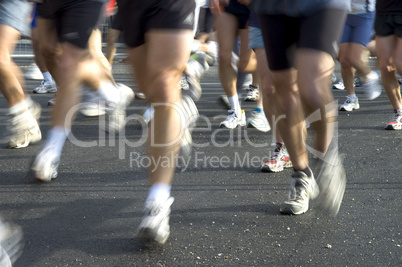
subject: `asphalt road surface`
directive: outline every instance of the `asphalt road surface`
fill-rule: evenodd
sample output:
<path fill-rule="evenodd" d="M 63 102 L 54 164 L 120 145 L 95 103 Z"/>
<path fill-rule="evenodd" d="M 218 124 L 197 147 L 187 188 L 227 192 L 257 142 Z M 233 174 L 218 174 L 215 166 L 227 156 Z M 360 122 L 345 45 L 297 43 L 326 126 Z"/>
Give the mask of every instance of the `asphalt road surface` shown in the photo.
<path fill-rule="evenodd" d="M 146 246 L 134 237 L 134 233 L 141 220 L 144 201 L 147 195 L 148 184 L 145 166 L 149 164 L 142 137 L 145 132 L 138 116 L 146 109 L 143 101 L 135 100 L 128 109 L 129 121 L 125 131 L 119 135 L 105 135 L 98 127 L 104 118 L 87 118 L 79 114 L 72 130 L 73 136 L 64 147 L 58 178 L 49 184 L 38 183 L 29 172 L 29 165 L 44 142 L 21 149 L 10 150 L 2 147 L 0 151 L 0 212 L 3 217 L 18 224 L 23 228 L 25 236 L 24 252 L 14 266 L 253 266 L 402 266 L 401 205 L 402 198 L 401 157 L 401 131 L 385 131 L 383 127 L 393 112 L 385 92 L 375 101 L 364 101 L 362 88 L 357 90 L 361 107 L 358 111 L 339 113 L 339 148 L 345 158 L 344 162 L 348 181 L 342 205 L 337 217 L 330 217 L 312 200 L 310 212 L 299 216 L 284 216 L 279 213 L 279 205 L 286 197 L 291 170 L 280 173 L 260 173 L 260 161 L 269 153 L 273 134 L 245 128 L 230 130 L 218 128 L 219 122 L 226 118 L 227 110 L 216 101 L 223 91 L 219 81 L 217 67 L 213 67 L 202 80 L 203 95 L 198 105 L 201 118 L 192 137 L 197 145 L 189 162 L 182 162 L 175 175 L 172 192 L 175 199 L 171 216 L 171 235 L 164 247 Z M 49 127 L 50 109 L 46 104 L 52 95 L 31 95 L 43 108 L 40 122 L 44 137 Z M 135 88 L 129 69 L 123 64 L 116 64 L 113 70 L 117 81 Z M 0 132 L 5 134 L 7 105 L 3 96 L 0 100 Z M 347 92 L 333 90 L 336 99 L 342 104 Z M 30 93 L 41 81 L 27 80 L 26 88 Z M 243 101 L 243 107 L 248 115 L 255 104 Z"/>

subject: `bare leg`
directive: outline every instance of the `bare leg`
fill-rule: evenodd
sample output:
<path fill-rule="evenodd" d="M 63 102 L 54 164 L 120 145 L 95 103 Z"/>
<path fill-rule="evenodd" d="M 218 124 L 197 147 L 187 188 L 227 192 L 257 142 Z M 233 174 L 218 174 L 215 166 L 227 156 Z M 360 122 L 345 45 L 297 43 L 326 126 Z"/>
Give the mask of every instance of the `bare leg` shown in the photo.
<path fill-rule="evenodd" d="M 234 45 L 236 40 L 237 34 L 237 24 L 236 17 L 227 13 L 223 12 L 216 19 L 216 25 L 218 34 L 219 54 L 219 71 L 221 83 L 224 90 L 227 96 L 231 97 L 237 94 L 236 85 L 236 73 L 232 66 L 232 53 Z"/>
<path fill-rule="evenodd" d="M 25 97 L 22 85 L 18 80 L 23 80 L 19 70 L 16 66 L 11 60 L 11 55 L 14 51 L 15 45 L 20 36 L 19 32 L 13 28 L 6 25 L 0 25 L 0 85 L 0 89 L 8 103 L 10 107 L 11 107 L 25 100 Z"/>
<path fill-rule="evenodd" d="M 106 54 L 106 58 L 108 61 L 111 66 L 116 52 L 116 48 L 115 44 L 117 40 L 121 33 L 121 32 L 122 31 L 110 28 L 109 27 L 107 41 Z"/>
<path fill-rule="evenodd" d="M 301 97 L 305 111 L 306 117 L 319 110 L 322 119 L 311 122 L 311 126 L 315 132 L 315 148 L 320 152 L 324 153 L 326 152 L 333 135 L 333 122 L 336 121 L 336 106 L 333 102 L 334 100 L 329 87 L 331 75 L 335 64 L 331 56 L 326 53 L 314 50 L 305 49 L 301 49 L 297 52 L 296 59 L 296 66 L 300 66 L 298 76 L 298 83 Z"/>
<path fill-rule="evenodd" d="M 383 86 L 385 90 L 392 105 L 393 109 L 402 109 L 402 102 L 401 98 L 400 87 L 397 79 L 395 73 L 396 69 L 394 61 L 395 57 L 394 56 L 397 46 L 397 40 L 399 44 L 401 41 L 394 35 L 391 36 L 383 37 L 376 36 L 376 46 L 380 67 Z"/>
<path fill-rule="evenodd" d="M 154 119 L 149 130 L 148 142 L 149 140 L 148 154 L 156 160 L 165 158 L 170 160 L 168 166 L 150 166 L 149 171 L 150 181 L 151 185 L 155 183 L 171 184 L 175 168 L 174 160 L 179 150 L 180 138 L 183 126 L 176 106 L 181 103 L 181 92 L 177 89 L 177 85 L 187 62 L 192 40 L 192 32 L 183 30 L 175 32 L 155 31 L 150 31 L 146 36 L 147 41 L 145 45 L 130 50 L 130 60 L 132 61 L 139 84 L 141 86 L 147 85 L 146 88 L 141 88 L 148 100 L 152 104 L 162 104 L 155 107 Z M 166 49 L 173 52 L 166 55 Z M 145 73 L 144 68 L 146 71 L 146 76 L 140 76 Z M 163 45 L 164 49 L 160 49 Z"/>

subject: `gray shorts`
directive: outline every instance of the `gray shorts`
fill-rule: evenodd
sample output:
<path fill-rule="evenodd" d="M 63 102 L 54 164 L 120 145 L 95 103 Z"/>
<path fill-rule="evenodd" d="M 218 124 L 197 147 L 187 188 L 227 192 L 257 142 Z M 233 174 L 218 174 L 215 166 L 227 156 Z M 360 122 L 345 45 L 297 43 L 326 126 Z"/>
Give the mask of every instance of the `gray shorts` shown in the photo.
<path fill-rule="evenodd" d="M 257 27 L 249 26 L 249 43 L 248 48 L 251 49 L 255 49 L 264 48 L 264 43 L 262 34 L 261 29 Z"/>
<path fill-rule="evenodd" d="M 30 36 L 30 17 L 32 9 L 32 4 L 27 1 L 23 0 L 0 0 L 0 24 L 9 26 L 19 31 L 21 35 L 26 36 Z"/>

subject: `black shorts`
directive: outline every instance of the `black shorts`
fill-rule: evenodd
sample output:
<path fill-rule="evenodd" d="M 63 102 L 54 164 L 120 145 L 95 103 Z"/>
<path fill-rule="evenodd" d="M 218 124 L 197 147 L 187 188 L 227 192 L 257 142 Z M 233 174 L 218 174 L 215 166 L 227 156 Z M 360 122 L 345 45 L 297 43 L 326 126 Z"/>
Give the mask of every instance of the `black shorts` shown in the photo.
<path fill-rule="evenodd" d="M 238 0 L 230 0 L 229 5 L 224 8 L 224 11 L 237 17 L 239 24 L 238 28 L 241 29 L 246 29 L 248 28 L 248 24 L 250 11 L 247 6 L 243 5 L 238 2 Z"/>
<path fill-rule="evenodd" d="M 98 1 L 84 0 L 54 0 L 50 1 L 46 1 L 43 3 L 38 4 L 38 16 L 46 19 L 50 19 L 54 21 L 60 43 L 67 42 L 84 49 L 87 48 L 88 41 L 93 29 L 96 29 L 104 12 L 104 3 Z"/>
<path fill-rule="evenodd" d="M 308 48 L 325 52 L 331 55 L 335 58 L 337 54 L 337 44 L 343 29 L 346 16 L 346 11 L 335 9 L 324 9 L 306 17 L 290 17 L 283 15 L 259 15 L 259 18 L 263 35 L 268 62 L 271 70 L 282 70 L 294 67 L 294 57 L 297 48 Z"/>
<path fill-rule="evenodd" d="M 377 36 L 386 36 L 395 35 L 399 37 L 400 38 L 402 38 L 402 15 L 376 15 L 374 27 Z"/>
<path fill-rule="evenodd" d="M 189 0 L 127 0 L 119 2 L 119 7 L 124 24 L 123 25 L 124 37 L 126 42 L 129 47 L 137 47 L 145 43 L 145 33 L 151 29 L 176 30 L 180 30 L 184 29 L 193 30 L 194 20 L 195 1 Z"/>
<path fill-rule="evenodd" d="M 121 17 L 121 13 L 118 8 L 116 15 L 115 13 L 112 20 L 111 28 L 116 30 L 123 31 L 123 21 Z"/>
<path fill-rule="evenodd" d="M 199 14 L 199 18 L 198 25 L 197 34 L 202 33 L 211 33 L 213 30 L 214 23 L 215 21 L 214 16 L 209 8 L 205 8 L 201 7 L 200 10 Z"/>

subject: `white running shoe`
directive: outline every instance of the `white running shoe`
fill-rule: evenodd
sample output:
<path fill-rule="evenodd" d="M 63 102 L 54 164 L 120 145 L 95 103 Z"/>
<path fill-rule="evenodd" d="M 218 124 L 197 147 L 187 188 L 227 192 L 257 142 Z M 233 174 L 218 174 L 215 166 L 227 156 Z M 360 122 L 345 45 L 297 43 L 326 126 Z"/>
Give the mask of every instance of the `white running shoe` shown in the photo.
<path fill-rule="evenodd" d="M 35 63 L 31 63 L 28 67 L 26 71 L 25 72 L 24 76 L 26 79 L 39 80 L 43 80 L 44 78 L 42 73 L 38 67 Z"/>
<path fill-rule="evenodd" d="M 332 83 L 335 83 L 337 80 L 336 74 L 333 72 L 331 78 Z"/>
<path fill-rule="evenodd" d="M 27 111 L 17 115 L 10 115 L 11 117 L 8 122 L 7 129 L 8 135 L 7 140 L 8 138 L 8 148 L 22 148 L 26 147 L 30 144 L 34 143 L 39 142 L 42 138 L 41 132 L 37 121 L 34 116 L 31 112 L 31 110 Z M 34 115 L 39 117 L 40 113 L 40 107 L 38 106 L 33 109 L 39 109 L 39 115 Z"/>
<path fill-rule="evenodd" d="M 88 117 L 101 116 L 105 114 L 106 114 L 105 106 L 100 102 L 103 101 L 103 100 L 97 92 L 86 86 L 83 86 L 82 91 L 83 96 L 83 100 L 80 106 L 80 110 L 79 110 L 83 115 Z"/>
<path fill-rule="evenodd" d="M 393 115 L 391 116 L 389 122 L 388 120 L 387 124 L 385 128 L 387 130 L 401 130 L 402 128 L 402 112 L 398 111 L 395 110 Z"/>
<path fill-rule="evenodd" d="M 333 85 L 332 88 L 335 89 L 340 90 L 344 90 L 345 88 L 344 84 L 342 79 L 340 80 L 339 81 L 339 82 Z"/>
<path fill-rule="evenodd" d="M 12 265 L 18 258 L 22 254 L 23 244 L 23 233 L 21 227 L 11 224 L 3 222 L 0 218 L 0 266 L 5 267 L 11 267 Z"/>
<path fill-rule="evenodd" d="M 368 78 L 363 81 L 362 80 L 362 85 L 365 91 L 365 95 L 366 99 L 371 100 L 373 100 L 377 98 L 381 95 L 381 88 L 379 76 L 376 72 L 372 71 L 369 75 Z"/>
<path fill-rule="evenodd" d="M 33 93 L 40 94 L 53 93 L 57 92 L 57 87 L 55 82 L 53 81 L 43 80 L 39 86 L 34 89 L 33 88 Z"/>
<path fill-rule="evenodd" d="M 50 146 L 45 148 L 37 155 L 35 160 L 31 168 L 37 180 L 44 182 L 49 182 L 53 179 L 56 179 L 58 175 L 58 168 L 60 160 L 60 158 L 54 150 L 54 147 Z"/>
<path fill-rule="evenodd" d="M 342 111 L 349 111 L 349 112 L 354 110 L 358 110 L 360 107 L 359 102 L 357 97 L 353 98 L 349 96 L 347 96 L 347 98 L 345 102 L 340 106 L 339 110 Z"/>
<path fill-rule="evenodd" d="M 234 109 L 228 111 L 229 115 L 228 116 L 224 121 L 220 123 L 219 127 L 221 128 L 225 127 L 229 129 L 234 129 L 239 126 L 246 126 L 246 119 L 245 115 L 244 110 L 241 110 L 241 112 L 240 119 L 237 115 Z"/>
<path fill-rule="evenodd" d="M 320 171 L 317 177 L 317 182 L 319 186 L 320 195 L 316 201 L 333 216 L 337 215 L 341 205 L 345 190 L 346 186 L 346 175 L 345 170 L 342 163 L 343 159 L 337 154 L 329 158 L 327 156 L 324 161 L 319 159 Z"/>
<path fill-rule="evenodd" d="M 106 103 L 107 107 L 106 108 L 106 112 L 108 113 L 109 125 L 108 131 L 118 132 L 125 126 L 126 122 L 126 110 L 131 102 L 134 98 L 134 93 L 132 89 L 118 82 L 117 87 L 119 95 L 119 99 L 117 103 Z"/>
<path fill-rule="evenodd" d="M 187 68 L 183 75 L 183 76 L 180 82 L 181 88 L 183 91 L 182 93 L 189 95 L 194 101 L 198 101 L 201 97 L 202 92 L 202 88 L 200 82 L 200 80 L 203 75 L 209 68 L 209 66 L 206 60 L 206 53 L 198 51 L 191 55 L 190 59 L 187 63 Z"/>
<path fill-rule="evenodd" d="M 144 120 L 147 124 L 153 119 L 155 110 L 154 109 L 151 105 L 148 105 L 146 109 L 143 114 L 143 118 Z"/>
<path fill-rule="evenodd" d="M 153 201 L 148 201 L 145 203 L 144 214 L 142 221 L 137 230 L 137 237 L 146 241 L 155 241 L 160 244 L 164 244 L 168 238 L 170 234 L 169 218 L 171 210 L 171 206 L 174 200 L 174 197 L 170 197 L 165 201 L 163 202 L 155 200 Z"/>
<path fill-rule="evenodd" d="M 247 90 L 247 97 L 246 95 L 245 101 L 252 101 L 254 102 L 258 100 L 260 96 L 259 95 L 259 88 L 258 86 L 254 86 L 251 84 L 250 84 L 248 89 Z"/>
<path fill-rule="evenodd" d="M 288 199 L 284 203 L 280 205 L 280 211 L 282 214 L 295 215 L 302 214 L 306 212 L 309 207 L 309 203 L 310 199 L 315 199 L 319 193 L 319 189 L 318 185 L 315 180 L 313 174 L 309 178 L 305 173 L 301 171 L 295 171 L 292 176 L 291 181 L 291 185 L 288 192 Z"/>
<path fill-rule="evenodd" d="M 145 94 L 140 92 L 134 92 L 135 94 L 135 98 L 141 100 L 145 100 L 146 98 Z"/>
<path fill-rule="evenodd" d="M 56 100 L 55 97 L 51 99 L 47 102 L 48 107 L 49 106 L 54 106 L 56 104 Z"/>
<path fill-rule="evenodd" d="M 188 96 L 184 95 L 182 97 L 182 105 L 185 118 L 183 127 L 184 131 L 183 136 L 181 140 L 181 155 L 185 158 L 189 158 L 191 154 L 192 150 L 192 132 L 196 125 L 196 122 L 199 116 L 198 110 L 192 98 Z"/>
<path fill-rule="evenodd" d="M 251 112 L 251 114 L 250 118 L 247 119 L 247 127 L 250 128 L 255 128 L 260 131 L 264 132 L 268 132 L 271 128 L 267 119 L 265 115 L 260 109 L 256 108 Z"/>
<path fill-rule="evenodd" d="M 279 143 L 277 143 L 268 160 L 264 161 L 261 167 L 261 171 L 264 172 L 280 172 L 284 170 L 286 168 L 290 168 L 293 166 L 289 155 L 285 146 Z"/>

